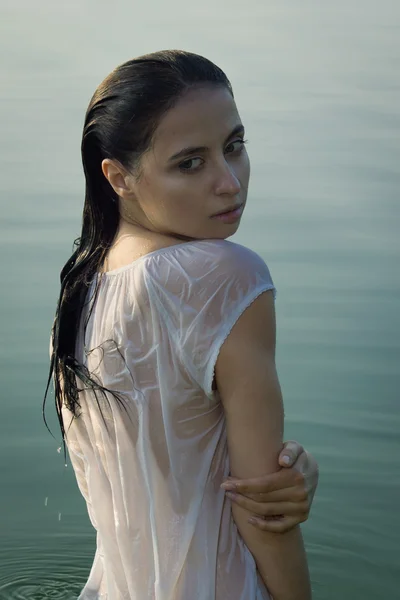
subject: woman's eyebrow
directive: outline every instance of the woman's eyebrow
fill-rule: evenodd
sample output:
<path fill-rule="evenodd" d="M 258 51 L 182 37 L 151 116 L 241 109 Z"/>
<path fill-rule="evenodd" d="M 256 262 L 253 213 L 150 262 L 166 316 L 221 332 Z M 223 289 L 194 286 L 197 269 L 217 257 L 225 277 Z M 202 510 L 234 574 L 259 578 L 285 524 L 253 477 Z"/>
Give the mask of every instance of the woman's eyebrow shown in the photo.
<path fill-rule="evenodd" d="M 168 162 L 171 162 L 175 160 L 189 155 L 207 151 L 209 148 L 205 146 L 199 146 L 197 147 L 188 147 L 184 148 L 177 153 L 172 156 L 168 159 Z M 233 136 L 238 135 L 244 135 L 244 125 L 240 124 L 234 127 L 234 128 L 224 141 L 225 145 Z"/>

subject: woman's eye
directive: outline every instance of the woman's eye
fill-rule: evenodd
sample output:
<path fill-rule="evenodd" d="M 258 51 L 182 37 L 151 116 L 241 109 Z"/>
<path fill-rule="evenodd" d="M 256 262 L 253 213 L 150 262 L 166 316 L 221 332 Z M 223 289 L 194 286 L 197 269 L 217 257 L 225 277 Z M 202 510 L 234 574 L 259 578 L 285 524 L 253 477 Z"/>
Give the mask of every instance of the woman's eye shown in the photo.
<path fill-rule="evenodd" d="M 191 158 L 193 159 L 188 159 L 179 164 L 179 168 L 184 171 L 193 171 L 197 169 L 202 165 L 203 159 L 199 158 Z"/>
<path fill-rule="evenodd" d="M 179 169 L 183 172 L 194 172 L 200 169 L 204 163 L 203 159 L 199 157 L 187 159 L 178 165 Z M 227 145 L 224 151 L 229 154 L 234 153 L 240 154 L 244 148 L 247 141 L 242 139 L 237 139 Z"/>
<path fill-rule="evenodd" d="M 246 141 L 242 139 L 238 139 L 230 143 L 226 148 L 226 152 L 231 153 L 237 152 L 241 152 L 244 148 Z"/>

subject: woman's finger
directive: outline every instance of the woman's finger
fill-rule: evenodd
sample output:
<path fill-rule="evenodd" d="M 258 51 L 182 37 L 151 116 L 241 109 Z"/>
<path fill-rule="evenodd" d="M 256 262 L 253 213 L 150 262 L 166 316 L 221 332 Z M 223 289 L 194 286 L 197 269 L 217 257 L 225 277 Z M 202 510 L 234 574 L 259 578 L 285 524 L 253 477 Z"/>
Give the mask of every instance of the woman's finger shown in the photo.
<path fill-rule="evenodd" d="M 318 483 L 319 476 L 319 472 L 318 465 L 315 459 L 310 452 L 304 451 L 299 457 L 296 462 L 293 466 L 293 469 L 298 471 L 304 475 L 305 485 L 309 495 L 310 505 L 311 505 Z"/>
<path fill-rule="evenodd" d="M 309 498 L 305 484 L 304 484 L 273 491 L 268 493 L 246 494 L 245 496 L 259 503 L 286 502 L 290 502 L 297 503 L 309 499 Z"/>
<path fill-rule="evenodd" d="M 261 517 L 268 516 L 268 517 L 282 515 L 286 516 L 291 515 L 300 515 L 304 513 L 308 513 L 309 507 L 308 498 L 300 502 L 288 502 L 266 503 L 260 503 L 243 496 L 236 494 L 232 495 L 227 492 L 227 496 L 238 505 L 250 512 Z"/>
<path fill-rule="evenodd" d="M 284 533 L 292 529 L 297 525 L 301 523 L 306 521 L 308 517 L 308 512 L 302 515 L 284 517 L 280 519 L 263 519 L 260 517 L 254 517 L 255 522 L 250 523 L 255 527 L 261 530 L 276 533 Z"/>
<path fill-rule="evenodd" d="M 278 460 L 280 466 L 285 467 L 289 467 L 293 465 L 299 457 L 304 451 L 303 446 L 296 441 L 291 440 L 286 442 L 285 442 L 282 450 L 280 453 Z"/>
<path fill-rule="evenodd" d="M 303 474 L 295 469 L 281 469 L 279 471 L 259 477 L 245 480 L 232 479 L 227 482 L 223 483 L 221 487 L 226 490 L 230 489 L 242 494 L 248 494 L 267 493 L 285 488 L 292 487 L 299 485 L 303 485 L 304 479 Z"/>

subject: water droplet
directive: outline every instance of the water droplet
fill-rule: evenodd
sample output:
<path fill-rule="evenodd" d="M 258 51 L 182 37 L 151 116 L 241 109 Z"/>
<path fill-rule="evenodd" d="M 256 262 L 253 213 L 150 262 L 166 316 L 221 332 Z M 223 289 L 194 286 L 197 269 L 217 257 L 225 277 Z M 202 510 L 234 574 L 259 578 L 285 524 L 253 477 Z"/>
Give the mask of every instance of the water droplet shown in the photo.
<path fill-rule="evenodd" d="M 47 506 L 48 502 L 48 497 L 46 497 L 45 500 L 45 504 L 43 505 Z"/>
<path fill-rule="evenodd" d="M 59 513 L 58 516 L 58 521 L 61 521 L 61 513 Z"/>

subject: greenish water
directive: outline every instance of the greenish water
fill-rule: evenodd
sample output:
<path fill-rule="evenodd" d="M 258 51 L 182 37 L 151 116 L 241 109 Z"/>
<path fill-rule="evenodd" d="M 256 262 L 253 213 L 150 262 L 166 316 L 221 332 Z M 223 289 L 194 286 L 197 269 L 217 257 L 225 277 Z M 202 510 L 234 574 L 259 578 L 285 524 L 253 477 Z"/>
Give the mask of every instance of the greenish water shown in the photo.
<path fill-rule="evenodd" d="M 136 55 L 162 48 L 178 47 L 205 54 L 226 70 L 232 81 L 249 142 L 253 171 L 248 205 L 240 231 L 233 239 L 258 251 L 268 263 L 277 288 L 278 366 L 287 412 L 286 437 L 298 439 L 317 456 L 322 474 L 310 521 L 304 526 L 315 600 L 394 600 L 400 597 L 400 467 L 399 354 L 400 313 L 399 240 L 400 4 L 394 0 L 338 0 L 334 3 L 305 0 L 193 3 L 173 0 L 167 5 L 159 0 L 143 4 L 78 1 L 60 3 L 23 1 L 1 10 L 0 43 L 4 65 L 1 90 L 2 144 L 1 151 L 1 308 L 0 531 L 0 600 L 75 600 L 86 579 L 94 551 L 94 535 L 70 467 L 64 468 L 53 410 L 47 411 L 57 439 L 52 439 L 41 421 L 41 406 L 48 369 L 48 339 L 58 291 L 58 274 L 78 235 L 84 194 L 79 149 L 85 107 L 98 82 L 116 65 Z"/>

